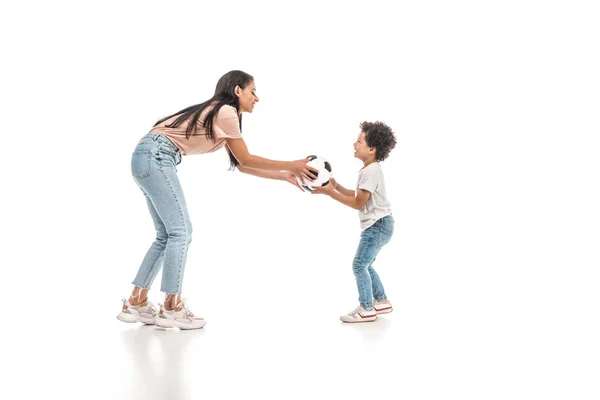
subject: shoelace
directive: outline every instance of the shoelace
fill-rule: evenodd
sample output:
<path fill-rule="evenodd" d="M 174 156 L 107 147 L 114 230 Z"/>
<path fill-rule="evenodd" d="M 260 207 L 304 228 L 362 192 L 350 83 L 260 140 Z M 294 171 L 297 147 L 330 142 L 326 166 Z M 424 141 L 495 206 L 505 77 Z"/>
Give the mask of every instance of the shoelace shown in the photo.
<path fill-rule="evenodd" d="M 147 306 L 149 307 L 149 311 L 151 311 L 151 314 L 157 314 L 158 312 L 157 308 L 155 306 L 151 301 L 147 301 Z"/>
<path fill-rule="evenodd" d="M 191 322 L 194 315 L 192 311 L 190 310 L 189 309 L 186 304 L 186 299 L 182 299 L 182 300 L 175 308 L 175 309 L 182 308 L 182 310 L 184 313 L 187 319 Z"/>
<path fill-rule="evenodd" d="M 351 315 L 355 315 L 359 313 L 360 306 L 357 307 L 352 311 L 348 314 Z"/>

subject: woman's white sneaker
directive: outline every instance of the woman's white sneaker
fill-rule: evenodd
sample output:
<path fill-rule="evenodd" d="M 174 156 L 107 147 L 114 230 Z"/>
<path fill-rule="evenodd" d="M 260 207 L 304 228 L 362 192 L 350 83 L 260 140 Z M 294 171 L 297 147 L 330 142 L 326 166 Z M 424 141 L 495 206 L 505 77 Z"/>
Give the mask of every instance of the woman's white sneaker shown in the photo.
<path fill-rule="evenodd" d="M 384 314 L 389 313 L 393 311 L 392 304 L 386 299 L 378 301 L 374 301 L 373 305 L 373 309 L 375 310 L 377 314 Z"/>
<path fill-rule="evenodd" d="M 341 321 L 349 323 L 370 322 L 377 320 L 377 315 L 375 309 L 369 310 L 370 311 L 365 310 L 362 306 L 358 306 L 358 307 L 346 315 L 341 316 L 340 319 Z"/>
<path fill-rule="evenodd" d="M 123 299 L 123 304 L 122 311 L 117 315 L 117 319 L 124 322 L 130 323 L 141 322 L 145 324 L 151 325 L 155 323 L 155 318 L 158 314 L 158 312 L 153 304 L 148 300 L 136 306 L 132 306 L 126 299 Z"/>
<path fill-rule="evenodd" d="M 206 322 L 203 318 L 195 316 L 187 307 L 184 299 L 172 310 L 166 310 L 162 304 L 160 304 L 160 311 L 154 320 L 156 325 L 161 327 L 168 328 L 176 327 L 182 329 L 198 329 L 203 327 L 206 323 Z"/>

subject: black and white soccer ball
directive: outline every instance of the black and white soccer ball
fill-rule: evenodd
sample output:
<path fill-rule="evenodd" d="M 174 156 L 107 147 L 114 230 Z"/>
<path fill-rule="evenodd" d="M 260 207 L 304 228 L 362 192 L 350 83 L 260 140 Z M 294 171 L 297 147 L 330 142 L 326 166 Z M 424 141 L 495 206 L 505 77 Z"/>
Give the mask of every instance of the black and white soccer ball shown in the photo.
<path fill-rule="evenodd" d="M 307 165 L 313 167 L 319 171 L 317 179 L 312 182 L 306 179 L 304 184 L 297 176 L 296 178 L 298 183 L 304 190 L 309 192 L 314 190 L 315 187 L 322 186 L 326 186 L 329 182 L 331 175 L 332 169 L 330 163 L 325 158 L 314 155 L 311 155 L 306 158 L 311 158 Z"/>

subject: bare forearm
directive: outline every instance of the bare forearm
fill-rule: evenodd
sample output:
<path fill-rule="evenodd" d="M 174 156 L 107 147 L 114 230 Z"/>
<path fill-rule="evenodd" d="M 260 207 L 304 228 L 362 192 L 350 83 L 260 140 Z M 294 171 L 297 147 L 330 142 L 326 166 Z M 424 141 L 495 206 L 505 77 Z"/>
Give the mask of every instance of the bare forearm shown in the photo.
<path fill-rule="evenodd" d="M 335 189 L 336 190 L 343 195 L 355 197 L 355 192 L 354 190 L 350 190 L 344 187 L 338 183 Z"/>
<path fill-rule="evenodd" d="M 280 172 L 278 171 L 288 170 L 290 167 L 290 163 L 285 161 L 272 160 L 249 154 L 243 160 L 239 160 L 241 164 L 245 167 L 252 169 L 266 170 Z"/>
<path fill-rule="evenodd" d="M 347 195 L 342 193 L 338 191 L 333 191 L 330 195 L 331 197 L 341 203 L 354 209 L 360 209 L 357 199 L 354 195 L 354 191 L 350 191 L 348 192 L 352 192 L 352 195 Z M 339 189 L 339 184 L 338 187 Z M 345 190 L 348 191 L 347 189 Z"/>
<path fill-rule="evenodd" d="M 243 173 L 267 179 L 280 180 L 284 179 L 284 173 L 280 171 L 272 171 L 261 169 L 252 168 L 240 166 L 237 168 Z"/>

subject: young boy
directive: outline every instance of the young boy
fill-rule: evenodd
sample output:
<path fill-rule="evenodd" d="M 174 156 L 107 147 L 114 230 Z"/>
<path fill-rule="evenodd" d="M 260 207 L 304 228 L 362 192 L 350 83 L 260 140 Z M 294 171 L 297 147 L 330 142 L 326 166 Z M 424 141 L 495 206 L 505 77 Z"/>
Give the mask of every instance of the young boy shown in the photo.
<path fill-rule="evenodd" d="M 387 244 L 392 237 L 394 225 L 390 204 L 387 199 L 384 178 L 380 162 L 386 159 L 396 144 L 396 139 L 392 130 L 385 124 L 381 122 L 362 122 L 360 125 L 361 131 L 357 140 L 354 145 L 354 156 L 362 161 L 364 165 L 359 172 L 356 191 L 349 190 L 340 185 L 332 177 L 328 186 L 316 188 L 312 193 L 317 194 L 326 194 L 343 204 L 358 210 L 362 232 L 360 242 L 353 263 L 353 270 L 358 288 L 360 305 L 348 314 L 340 317 L 343 322 L 369 322 L 377 320 L 377 315 L 392 312 L 392 306 L 386 296 L 381 280 L 372 265 L 381 248 Z"/>

